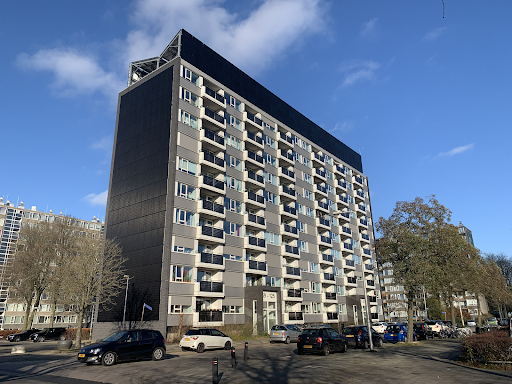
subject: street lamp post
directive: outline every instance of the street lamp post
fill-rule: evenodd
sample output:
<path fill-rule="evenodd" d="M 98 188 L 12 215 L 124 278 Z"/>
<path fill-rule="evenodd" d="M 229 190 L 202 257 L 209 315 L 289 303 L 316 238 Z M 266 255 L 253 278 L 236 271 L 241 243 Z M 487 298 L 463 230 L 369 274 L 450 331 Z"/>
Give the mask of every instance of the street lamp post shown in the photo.
<path fill-rule="evenodd" d="M 374 351 L 372 336 L 371 314 L 369 303 L 369 301 L 367 291 L 367 284 L 366 279 L 364 275 L 364 269 L 363 271 L 363 281 L 364 291 L 365 309 L 367 322 L 368 334 L 369 341 L 370 351 Z M 340 216 L 342 212 L 338 211 L 334 211 L 333 215 Z M 351 212 L 355 213 L 355 212 L 351 210 L 347 210 L 347 212 Z"/>
<path fill-rule="evenodd" d="M 126 286 L 125 295 L 124 306 L 123 315 L 122 330 L 125 330 L 125 318 L 127 302 L 127 296 L 130 276 L 126 275 L 122 276 L 125 278 L 126 278 Z"/>

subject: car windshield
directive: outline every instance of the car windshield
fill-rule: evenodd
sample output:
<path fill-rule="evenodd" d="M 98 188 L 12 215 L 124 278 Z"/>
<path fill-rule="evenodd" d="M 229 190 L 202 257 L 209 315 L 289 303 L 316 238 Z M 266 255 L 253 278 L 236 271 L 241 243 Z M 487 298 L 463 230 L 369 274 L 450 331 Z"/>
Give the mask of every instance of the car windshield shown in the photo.
<path fill-rule="evenodd" d="M 209 330 L 205 329 L 194 329 L 187 331 L 186 336 L 204 335 L 208 335 L 210 334 Z"/>
<path fill-rule="evenodd" d="M 102 340 L 108 342 L 117 341 L 122 337 L 127 334 L 127 331 L 121 331 L 112 334 Z"/>
<path fill-rule="evenodd" d="M 358 332 L 358 329 L 354 327 L 348 327 L 343 330 L 343 333 L 351 335 L 352 334 L 354 334 Z"/>
<path fill-rule="evenodd" d="M 320 330 L 318 329 L 304 329 L 301 334 L 301 335 L 306 336 L 315 336 L 315 337 L 319 335 L 320 334 Z"/>
<path fill-rule="evenodd" d="M 393 333 L 397 333 L 401 331 L 401 327 L 398 325 L 392 325 L 387 328 L 388 334 L 389 332 Z"/>
<path fill-rule="evenodd" d="M 274 325 L 271 329 L 272 331 L 281 330 L 285 330 L 287 329 L 283 326 L 279 325 Z"/>

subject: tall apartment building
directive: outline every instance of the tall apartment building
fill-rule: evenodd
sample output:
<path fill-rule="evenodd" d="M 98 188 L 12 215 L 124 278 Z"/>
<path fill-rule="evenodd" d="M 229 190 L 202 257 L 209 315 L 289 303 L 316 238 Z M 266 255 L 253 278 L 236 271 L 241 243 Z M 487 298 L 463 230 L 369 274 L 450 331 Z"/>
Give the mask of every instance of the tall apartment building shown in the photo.
<path fill-rule="evenodd" d="M 344 322 L 361 324 L 366 318 L 365 293 L 369 295 L 371 319 L 382 320 L 378 280 L 374 266 L 375 256 L 371 249 L 374 237 L 367 178 L 363 173 L 360 155 L 326 132 L 187 32 L 182 29 L 159 57 L 133 62 L 130 67 L 128 88 L 120 93 L 106 219 L 106 236 L 117 240 L 121 244 L 132 289 L 145 290 L 152 311 L 146 310 L 144 317 L 162 331 L 181 322 L 198 326 L 252 323 L 255 331 L 264 331 L 276 323 Z M 96 335 L 101 336 L 114 328 L 123 304 L 122 298 L 114 310 L 99 312 L 95 328 Z"/>
<path fill-rule="evenodd" d="M 0 329 L 21 329 L 24 320 L 25 310 L 25 304 L 9 294 L 9 285 L 6 280 L 5 267 L 9 260 L 15 257 L 19 232 L 23 225 L 34 224 L 44 221 L 53 222 L 55 217 L 62 216 L 62 212 L 57 215 L 51 210 L 47 212 L 38 211 L 36 207 L 25 208 L 23 201 L 17 207 L 9 201 L 4 202 L 4 198 L 0 196 Z M 34 327 L 43 328 L 49 325 L 53 302 L 46 291 L 42 296 L 41 302 L 34 318 Z M 57 304 L 54 321 L 55 326 L 63 327 L 76 325 L 76 314 L 61 304 Z M 96 217 L 91 221 L 77 220 L 77 225 L 85 231 L 97 231 L 99 236 L 102 232 L 104 226 Z"/>

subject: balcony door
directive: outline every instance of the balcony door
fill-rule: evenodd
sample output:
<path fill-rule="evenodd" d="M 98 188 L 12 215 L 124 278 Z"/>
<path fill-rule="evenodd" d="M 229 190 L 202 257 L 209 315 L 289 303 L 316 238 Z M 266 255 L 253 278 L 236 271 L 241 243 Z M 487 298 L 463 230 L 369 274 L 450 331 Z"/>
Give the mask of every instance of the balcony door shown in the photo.
<path fill-rule="evenodd" d="M 212 272 L 208 271 L 204 271 L 198 270 L 197 275 L 197 280 L 200 281 L 204 281 L 211 282 L 212 280 Z"/>
<path fill-rule="evenodd" d="M 263 322 L 264 332 L 268 333 L 272 326 L 277 325 L 277 296 L 276 292 L 267 292 L 263 291 Z"/>

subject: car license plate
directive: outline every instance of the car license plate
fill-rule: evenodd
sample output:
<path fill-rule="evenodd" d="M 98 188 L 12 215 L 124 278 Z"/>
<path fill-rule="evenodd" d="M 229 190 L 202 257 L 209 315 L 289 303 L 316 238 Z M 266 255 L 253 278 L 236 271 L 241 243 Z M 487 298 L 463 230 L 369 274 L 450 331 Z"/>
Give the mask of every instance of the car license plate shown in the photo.
<path fill-rule="evenodd" d="M 79 358 L 84 358 L 85 356 L 85 354 L 79 354 L 79 356 L 78 354 Z"/>
<path fill-rule="evenodd" d="M 273 335 L 279 335 L 279 333 L 273 333 Z"/>
<path fill-rule="evenodd" d="M 352 335 L 346 335 L 346 337 L 355 337 Z"/>
<path fill-rule="evenodd" d="M 190 341 L 190 338 L 185 338 L 185 341 Z"/>
<path fill-rule="evenodd" d="M 312 348 L 312 345 L 304 345 L 304 348 Z"/>
<path fill-rule="evenodd" d="M 396 334 L 391 334 L 392 337 L 396 337 L 398 335 Z"/>

